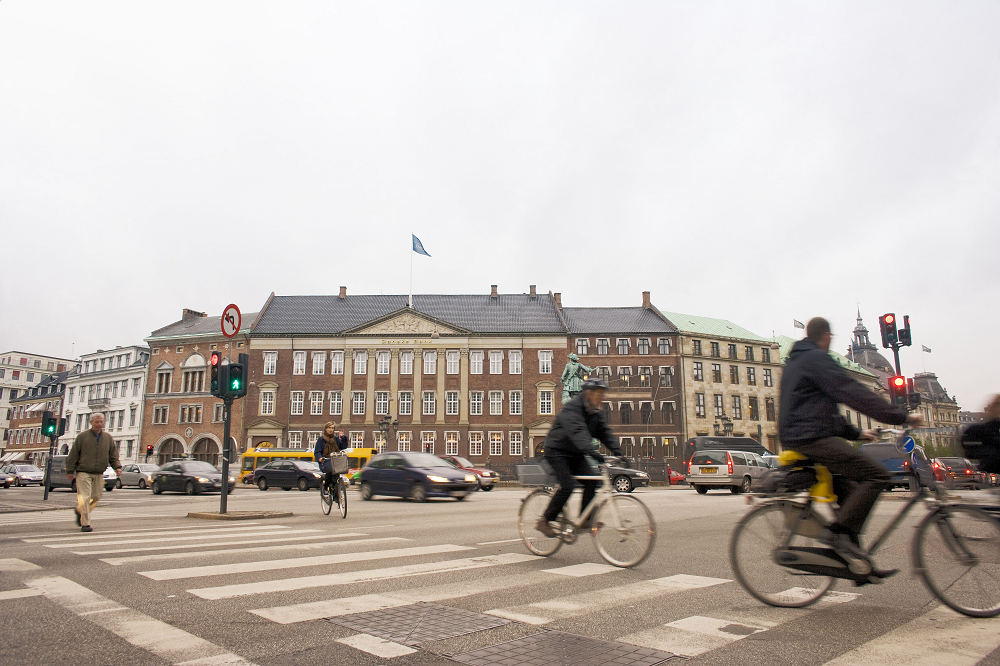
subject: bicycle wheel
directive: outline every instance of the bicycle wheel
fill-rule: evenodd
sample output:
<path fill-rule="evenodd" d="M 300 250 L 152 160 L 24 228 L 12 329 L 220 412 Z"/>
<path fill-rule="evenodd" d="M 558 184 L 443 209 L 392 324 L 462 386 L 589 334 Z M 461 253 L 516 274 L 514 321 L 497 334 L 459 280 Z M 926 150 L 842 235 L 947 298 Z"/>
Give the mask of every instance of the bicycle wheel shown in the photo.
<path fill-rule="evenodd" d="M 780 607 L 805 607 L 815 602 L 829 590 L 833 583 L 832 577 L 792 569 L 777 563 L 774 556 L 775 551 L 789 546 L 801 548 L 827 548 L 815 538 L 795 534 L 789 540 L 789 527 L 802 509 L 801 505 L 780 501 L 758 506 L 743 517 L 735 529 L 730 544 L 731 565 L 737 580 L 752 596 L 769 605 Z"/>
<path fill-rule="evenodd" d="M 347 513 L 347 496 L 346 485 L 343 480 L 343 478 L 338 476 L 336 488 L 337 495 L 339 506 L 339 510 L 342 518 L 346 519 Z"/>
<path fill-rule="evenodd" d="M 615 566 L 627 568 L 641 563 L 651 552 L 656 537 L 655 524 L 652 514 L 640 500 L 633 496 L 621 494 L 613 494 L 598 506 L 593 517 L 595 546 L 604 559 Z"/>
<path fill-rule="evenodd" d="M 536 528 L 536 524 L 543 514 L 552 496 L 552 492 L 541 489 L 535 489 L 523 500 L 518 516 L 518 527 L 520 535 L 529 551 L 539 556 L 549 556 L 558 551 L 562 544 L 561 538 L 547 536 Z"/>
<path fill-rule="evenodd" d="M 332 509 L 333 497 L 330 489 L 327 485 L 325 480 L 322 480 L 320 487 L 320 495 L 322 510 L 325 515 L 329 515 Z"/>
<path fill-rule="evenodd" d="M 929 590 L 941 601 L 957 612 L 974 617 L 993 617 L 1000 614 L 1000 521 L 978 508 L 963 506 L 943 506 L 929 513 L 919 526 L 914 543 L 914 556 L 917 568 Z"/>

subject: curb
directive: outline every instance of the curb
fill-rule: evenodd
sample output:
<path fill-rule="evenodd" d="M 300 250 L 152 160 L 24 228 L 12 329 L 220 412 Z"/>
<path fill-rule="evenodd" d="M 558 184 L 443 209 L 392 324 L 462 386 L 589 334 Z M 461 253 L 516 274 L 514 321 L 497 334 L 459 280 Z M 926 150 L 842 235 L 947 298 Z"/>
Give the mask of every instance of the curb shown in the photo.
<path fill-rule="evenodd" d="M 218 520 L 244 520 L 293 517 L 293 512 L 269 511 L 233 511 L 223 514 L 216 512 L 189 512 L 186 517 L 199 519 Z"/>

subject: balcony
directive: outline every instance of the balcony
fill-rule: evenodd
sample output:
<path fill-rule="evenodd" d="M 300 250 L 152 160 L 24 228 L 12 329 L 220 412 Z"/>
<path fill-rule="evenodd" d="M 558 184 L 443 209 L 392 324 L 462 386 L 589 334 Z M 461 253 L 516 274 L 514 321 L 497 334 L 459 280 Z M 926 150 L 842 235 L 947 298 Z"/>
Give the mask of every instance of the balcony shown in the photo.
<path fill-rule="evenodd" d="M 110 407 L 110 398 L 98 398 L 94 399 L 88 399 L 88 407 L 93 411 L 100 411 L 106 409 Z"/>

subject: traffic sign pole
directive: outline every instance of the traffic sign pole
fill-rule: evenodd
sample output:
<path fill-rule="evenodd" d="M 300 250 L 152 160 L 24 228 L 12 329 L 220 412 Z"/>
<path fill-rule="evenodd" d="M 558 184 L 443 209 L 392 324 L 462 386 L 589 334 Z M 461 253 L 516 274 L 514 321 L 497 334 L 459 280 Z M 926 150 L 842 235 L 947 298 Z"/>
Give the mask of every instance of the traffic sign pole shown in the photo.
<path fill-rule="evenodd" d="M 224 434 L 222 451 L 223 455 L 222 468 L 222 484 L 221 493 L 220 514 L 227 514 L 227 508 L 229 473 L 229 458 L 231 446 L 230 440 L 231 424 L 231 416 L 232 398 L 226 397 L 224 400 Z"/>
<path fill-rule="evenodd" d="M 222 483 L 220 503 L 220 514 L 225 514 L 227 509 L 229 474 L 229 456 L 233 454 L 233 448 L 231 442 L 231 409 L 233 402 L 233 397 L 227 394 L 230 387 L 226 386 L 224 393 L 224 434 L 222 451 L 223 455 L 222 470 Z M 239 308 L 234 304 L 230 304 L 225 308 L 220 322 L 223 335 L 230 340 L 237 335 L 241 327 L 241 314 Z M 232 342 L 227 344 L 228 351 L 227 365 L 232 363 Z"/>

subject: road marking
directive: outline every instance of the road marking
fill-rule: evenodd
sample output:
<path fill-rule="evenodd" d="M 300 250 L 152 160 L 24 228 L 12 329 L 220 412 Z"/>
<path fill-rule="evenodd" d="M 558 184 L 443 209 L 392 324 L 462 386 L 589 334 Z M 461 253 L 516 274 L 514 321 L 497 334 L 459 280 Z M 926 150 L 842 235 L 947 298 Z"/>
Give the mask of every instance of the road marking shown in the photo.
<path fill-rule="evenodd" d="M 371 654 L 380 658 L 392 658 L 411 654 L 418 651 L 416 649 L 367 634 L 358 634 L 341 639 L 338 639 L 337 642 Z"/>
<path fill-rule="evenodd" d="M 140 536 L 145 532 L 167 533 L 172 532 L 183 532 L 187 533 L 200 530 L 189 526 L 148 528 L 138 528 L 122 530 L 101 530 L 100 537 L 116 534 L 115 538 L 133 535 Z M 40 535 L 29 535 L 25 537 L 20 537 L 23 541 L 31 543 L 49 541 L 77 539 L 82 540 L 88 539 L 88 535 L 80 534 L 67 535 L 66 533 L 52 533 Z M 213 532 L 221 530 L 242 530 L 261 524 L 257 522 L 242 522 L 238 525 L 221 525 L 215 528 L 203 528 L 199 531 Z M 286 527 L 279 525 L 274 525 L 268 527 Z"/>
<path fill-rule="evenodd" d="M 348 533 L 344 535 L 322 533 L 309 536 L 295 537 L 276 536 L 267 538 L 256 538 L 240 541 L 225 541 L 221 543 L 201 543 L 188 544 L 155 546 L 133 547 L 92 550 L 70 551 L 75 554 L 82 555 L 97 555 L 136 552 L 144 552 L 164 550 L 198 549 L 207 547 L 212 548 L 235 545 L 314 540 L 321 539 L 337 539 L 343 536 L 365 536 L 365 533 Z M 190 556 L 190 554 L 176 553 L 177 556 Z M 294 534 L 294 530 L 280 534 Z"/>
<path fill-rule="evenodd" d="M 580 564 L 557 568 L 548 569 L 542 570 L 549 573 L 575 577 L 582 577 L 601 574 L 616 571 L 622 571 L 622 568 L 605 564 L 589 563 Z"/>
<path fill-rule="evenodd" d="M 62 606 L 71 612 L 115 634 L 133 645 L 146 650 L 174 665 L 215 664 L 224 664 L 228 666 L 254 666 L 251 662 L 216 645 L 180 629 L 130 608 L 123 606 L 68 579 L 60 577 L 47 577 L 29 581 L 28 585 L 42 592 L 46 598 Z"/>
<path fill-rule="evenodd" d="M 510 539 L 495 541 L 481 542 L 475 545 L 490 545 L 508 543 L 519 542 L 523 540 L 520 538 L 516 538 L 514 539 Z"/>
<path fill-rule="evenodd" d="M 843 603 L 852 601 L 861 596 L 861 594 L 836 591 L 829 591 L 816 603 Z M 799 596 L 803 598 L 812 597 L 815 593 L 815 589 L 794 587 L 778 594 L 780 595 L 795 596 Z"/>
<path fill-rule="evenodd" d="M 151 536 L 155 538 L 128 539 L 123 537 L 101 540 L 96 539 L 92 542 L 86 543 L 82 541 L 55 544 L 49 543 L 40 544 L 46 547 L 55 549 L 72 548 L 80 548 L 88 545 L 99 546 L 114 546 L 132 544 L 163 543 L 166 538 L 175 541 L 186 541 L 203 540 L 214 541 L 230 539 L 235 537 L 244 538 L 260 535 L 260 528 L 248 528 L 244 531 L 221 533 L 199 534 L 192 536 L 179 536 L 175 534 L 145 535 L 142 537 Z M 263 534 L 297 534 L 322 532 L 317 529 L 306 529 L 294 530 L 286 528 L 279 530 L 267 530 Z"/>
<path fill-rule="evenodd" d="M 299 544 L 292 544 L 284 543 L 280 545 L 251 548 L 237 548 L 200 551 L 197 556 L 204 556 L 226 554 L 262 552 L 277 550 L 300 550 L 325 549 L 331 546 L 336 546 L 356 544 L 372 544 L 380 542 L 404 542 L 413 540 L 400 537 L 384 537 L 369 539 L 358 539 L 342 541 L 328 541 L 319 543 Z M 186 552 L 128 556 L 113 558 L 100 558 L 103 562 L 113 565 L 171 559 L 183 559 L 190 558 L 191 554 Z M 325 535 L 312 537 L 297 537 L 286 539 L 269 539 L 240 542 L 233 542 L 227 545 L 258 543 L 273 541 L 280 541 L 284 542 L 311 539 L 325 539 L 336 538 L 341 535 Z M 201 545 L 188 545 L 183 548 L 197 548 Z M 111 552 L 127 552 L 125 551 L 107 551 Z"/>
<path fill-rule="evenodd" d="M 26 597 L 39 596 L 44 593 L 35 589 L 20 589 L 18 590 L 4 591 L 0 593 L 0 600 L 4 600 L 22 598 Z"/>
<path fill-rule="evenodd" d="M 1000 618 L 979 619 L 967 617 L 940 606 L 899 627 L 853 649 L 828 662 L 823 666 L 853 666 L 904 663 L 910 666 L 935 666 L 946 663 L 950 666 L 972 666 L 1000 647 Z"/>
<path fill-rule="evenodd" d="M 41 567 L 33 563 L 19 559 L 11 558 L 0 559 L 0 572 L 25 571 L 39 570 Z"/>
<path fill-rule="evenodd" d="M 8 514 L 0 514 L 0 522 L 0 526 L 10 526 L 34 524 L 66 522 L 68 525 L 72 525 L 73 518 L 71 509 L 53 511 L 35 512 L 29 515 L 19 514 L 12 516 Z M 149 518 L 149 513 L 130 513 L 114 512 L 110 510 L 103 510 L 98 514 L 103 521 L 128 518 Z"/>
<path fill-rule="evenodd" d="M 377 551 L 369 551 L 274 560 L 257 560 L 236 565 L 228 564 L 145 571 L 136 573 L 154 580 L 170 580 L 230 574 L 244 574 L 249 572 L 270 571 L 285 569 L 363 561 L 420 556 L 470 550 L 475 548 L 448 544 L 423 546 Z"/>
<path fill-rule="evenodd" d="M 537 560 L 542 558 L 524 554 L 502 554 L 441 561 L 343 573 L 319 575 L 267 581 L 262 583 L 250 583 L 204 588 L 189 589 L 188 592 L 201 598 L 215 600 L 255 594 L 351 584 L 379 580 L 446 572 L 490 567 Z"/>

